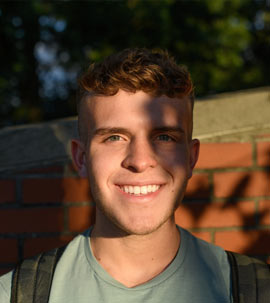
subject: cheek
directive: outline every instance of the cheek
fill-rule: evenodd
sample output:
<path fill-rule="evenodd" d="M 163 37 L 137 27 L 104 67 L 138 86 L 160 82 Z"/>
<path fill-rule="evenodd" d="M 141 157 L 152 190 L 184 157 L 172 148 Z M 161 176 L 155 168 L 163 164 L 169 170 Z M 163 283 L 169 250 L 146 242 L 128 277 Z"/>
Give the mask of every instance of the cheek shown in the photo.
<path fill-rule="evenodd" d="M 114 154 L 105 152 L 102 150 L 93 148 L 92 150 L 91 148 L 88 157 L 88 168 L 89 178 L 90 182 L 94 182 L 96 184 L 107 183 L 108 179 L 113 175 L 116 170 L 118 166 L 118 162 Z"/>
<path fill-rule="evenodd" d="M 187 148 L 183 145 L 182 145 L 170 150 L 165 152 L 163 151 L 159 152 L 159 157 L 160 161 L 164 167 L 166 167 L 171 170 L 179 170 L 179 168 L 186 169 L 187 169 L 189 161 L 188 152 Z"/>

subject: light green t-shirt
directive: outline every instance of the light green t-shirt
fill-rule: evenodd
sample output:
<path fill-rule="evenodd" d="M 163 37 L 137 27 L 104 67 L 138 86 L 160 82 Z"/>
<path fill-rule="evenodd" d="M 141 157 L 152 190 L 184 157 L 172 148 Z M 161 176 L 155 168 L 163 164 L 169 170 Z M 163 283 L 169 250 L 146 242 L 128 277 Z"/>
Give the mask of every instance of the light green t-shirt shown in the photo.
<path fill-rule="evenodd" d="M 181 240 L 180 248 L 175 258 L 169 266 L 160 274 L 148 282 L 133 288 L 128 288 L 123 285 L 110 276 L 99 264 L 93 255 L 91 250 L 89 238 L 90 230 L 78 236 L 68 245 L 57 266 L 53 280 L 49 303 L 87 303 L 91 302 L 102 303 L 136 303 L 140 302 L 159 303 L 169 302 L 174 303 L 227 303 L 232 302 L 231 297 L 230 268 L 226 254 L 223 249 L 196 238 L 184 229 L 180 228 Z M 0 303 L 8 303 L 10 299 L 11 272 L 0 278 Z"/>

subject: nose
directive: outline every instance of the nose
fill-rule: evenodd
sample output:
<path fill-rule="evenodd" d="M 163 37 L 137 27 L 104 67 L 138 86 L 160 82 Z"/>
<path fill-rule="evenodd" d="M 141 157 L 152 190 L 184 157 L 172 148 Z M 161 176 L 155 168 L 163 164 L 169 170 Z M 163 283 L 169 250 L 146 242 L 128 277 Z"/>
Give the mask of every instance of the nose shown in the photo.
<path fill-rule="evenodd" d="M 150 143 L 146 140 L 138 140 L 140 139 L 132 141 L 131 140 L 128 150 L 127 154 L 125 158 L 122 163 L 123 167 L 137 173 L 142 172 L 146 170 L 151 167 L 155 167 L 157 164 L 156 156 L 154 152 L 153 148 Z"/>

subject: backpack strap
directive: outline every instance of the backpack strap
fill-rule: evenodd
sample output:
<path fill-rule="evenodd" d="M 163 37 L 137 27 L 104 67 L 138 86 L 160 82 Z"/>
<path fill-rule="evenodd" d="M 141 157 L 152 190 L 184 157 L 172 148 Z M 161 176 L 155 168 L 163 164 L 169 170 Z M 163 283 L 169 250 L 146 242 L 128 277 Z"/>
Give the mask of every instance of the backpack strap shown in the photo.
<path fill-rule="evenodd" d="M 11 303 L 47 303 L 49 299 L 49 296 L 54 272 L 58 261 L 67 246 L 62 246 L 64 247 L 57 248 L 28 259 L 23 260 L 15 269 L 13 273 L 12 279 L 11 294 Z"/>
<path fill-rule="evenodd" d="M 266 263 L 258 259 L 243 255 L 232 252 L 226 251 L 231 267 L 232 287 L 233 303 L 268 303 L 270 299 L 270 266 Z"/>

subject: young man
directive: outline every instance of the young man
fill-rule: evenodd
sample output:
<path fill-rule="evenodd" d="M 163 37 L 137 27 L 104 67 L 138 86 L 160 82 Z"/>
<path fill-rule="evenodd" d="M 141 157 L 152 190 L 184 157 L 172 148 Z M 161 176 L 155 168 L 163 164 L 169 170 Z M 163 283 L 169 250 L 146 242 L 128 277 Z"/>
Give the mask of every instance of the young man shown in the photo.
<path fill-rule="evenodd" d="M 93 200 L 96 204 L 96 224 L 83 234 L 78 236 L 67 246 L 56 267 L 50 293 L 49 303 L 72 302 L 125 302 L 215 303 L 231 302 L 230 266 L 224 250 L 196 238 L 175 224 L 174 212 L 183 198 L 187 182 L 197 161 L 199 150 L 199 141 L 192 138 L 193 86 L 188 72 L 164 52 L 155 52 L 144 49 L 127 49 L 118 54 L 110 56 L 101 63 L 92 65 L 80 81 L 78 109 L 80 140 L 72 140 L 72 155 L 80 176 L 88 178 Z M 11 272 L 0 279 L 0 299 L 2 303 L 9 302 L 11 279 Z"/>

